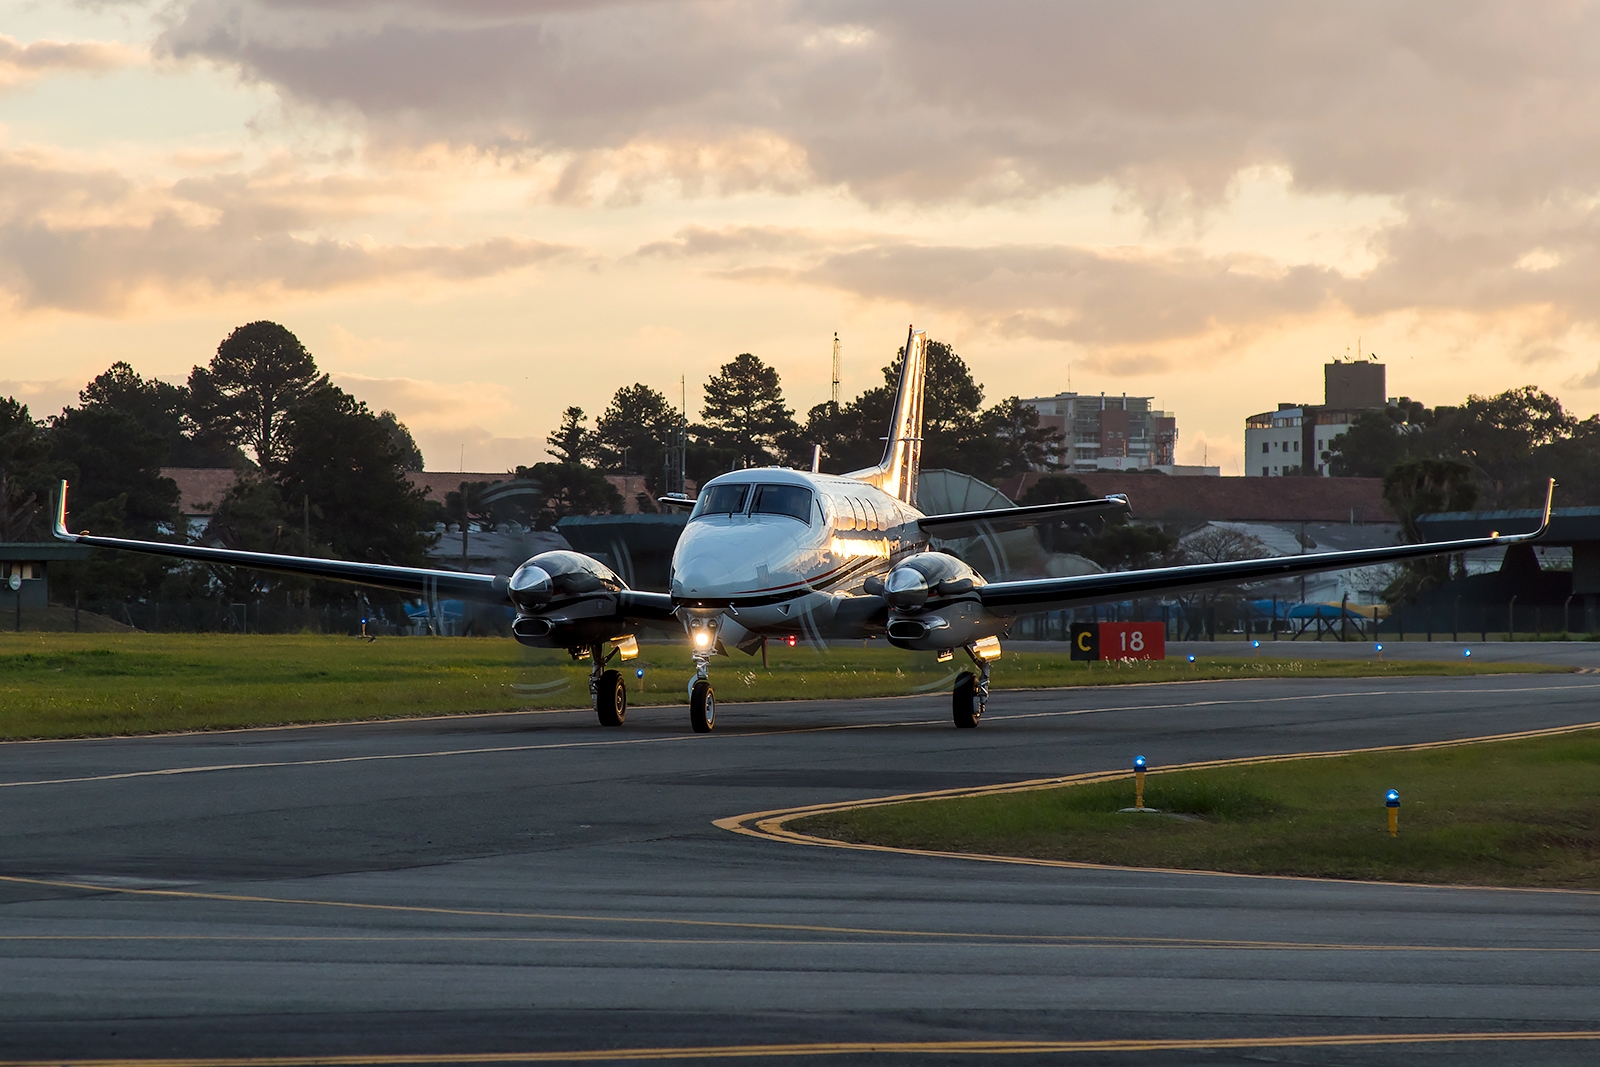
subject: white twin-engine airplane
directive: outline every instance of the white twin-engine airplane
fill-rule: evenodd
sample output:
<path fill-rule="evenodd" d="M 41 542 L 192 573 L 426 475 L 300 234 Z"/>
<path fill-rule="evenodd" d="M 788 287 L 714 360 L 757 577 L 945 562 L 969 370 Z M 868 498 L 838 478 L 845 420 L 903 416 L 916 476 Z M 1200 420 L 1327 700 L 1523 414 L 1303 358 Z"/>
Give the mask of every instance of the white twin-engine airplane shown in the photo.
<path fill-rule="evenodd" d="M 707 669 L 712 657 L 733 646 L 752 654 L 769 638 L 854 639 L 883 636 L 895 647 L 950 655 L 963 649 L 977 669 L 958 674 L 952 695 L 955 726 L 976 727 L 988 701 L 991 661 L 1000 655 L 999 639 L 1018 615 L 1213 585 L 1275 578 L 1518 543 L 1539 538 L 1549 525 L 1552 480 L 1539 527 L 1530 533 L 1392 547 L 1054 578 L 991 582 L 953 555 L 927 550 L 930 533 L 976 524 L 1025 525 L 1085 512 L 1128 509 L 1126 497 L 925 517 L 914 506 L 919 469 L 927 336 L 913 329 L 909 334 L 884 456 L 878 466 L 840 476 L 777 467 L 736 471 L 708 480 L 695 500 L 667 500 L 693 509 L 672 559 L 670 592 L 633 591 L 608 566 L 570 550 L 540 553 L 506 576 L 342 561 L 75 534 L 66 529 L 66 482 L 60 486 L 55 536 L 92 545 L 362 584 L 430 597 L 447 596 L 515 607 L 514 636 L 525 645 L 563 648 L 591 662 L 590 684 L 598 720 L 604 726 L 620 726 L 626 716 L 626 685 L 620 672 L 606 667 L 612 657 L 637 655 L 636 631 L 646 629 L 684 634 L 694 662 L 688 697 L 692 730 L 708 733 L 715 723 L 715 700 Z"/>

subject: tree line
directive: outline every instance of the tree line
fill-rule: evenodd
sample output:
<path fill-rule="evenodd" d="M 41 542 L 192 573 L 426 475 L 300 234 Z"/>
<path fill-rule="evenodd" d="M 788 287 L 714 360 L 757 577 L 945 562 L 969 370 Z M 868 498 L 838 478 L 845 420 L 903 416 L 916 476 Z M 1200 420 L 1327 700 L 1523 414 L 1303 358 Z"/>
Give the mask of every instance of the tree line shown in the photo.
<path fill-rule="evenodd" d="M 1600 415 L 1580 419 L 1564 409 L 1559 399 L 1531 384 L 1490 396 L 1470 395 L 1462 405 L 1430 407 L 1405 397 L 1383 409 L 1364 413 L 1327 450 L 1332 475 L 1382 478 L 1384 498 L 1400 521 L 1405 540 L 1420 541 L 1419 517 L 1445 511 L 1523 509 L 1542 506 L 1548 478 L 1557 479 L 1557 505 L 1567 507 L 1600 505 Z M 1452 565 L 1458 574 L 1465 573 L 1460 559 L 1419 560 L 1402 566 L 1384 596 L 1391 602 L 1406 601 L 1450 578 Z"/>
<path fill-rule="evenodd" d="M 535 488 L 485 504 L 490 482 L 463 483 L 441 506 L 407 481 L 407 472 L 423 470 L 423 456 L 408 430 L 391 411 L 376 411 L 330 382 L 297 336 L 280 324 L 263 321 L 240 325 L 181 386 L 145 377 L 121 360 L 92 380 L 60 414 L 38 419 L 16 397 L 0 397 L 0 540 L 48 540 L 51 497 L 60 478 L 72 482 L 72 525 L 106 535 L 158 539 L 187 538 L 177 484 L 161 472 L 166 467 L 232 468 L 237 474 L 198 539 L 225 547 L 420 565 L 435 541 L 436 522 L 517 521 L 547 528 L 566 515 L 619 512 L 626 506 L 607 474 L 640 474 L 648 490 L 634 504 L 650 511 L 652 497 L 665 491 L 669 451 L 683 448 L 683 475 L 696 484 L 730 469 L 773 464 L 810 467 L 814 446 L 821 445 L 823 470 L 839 473 L 878 462 L 904 352 L 882 368 L 883 382 L 844 404 L 816 404 L 801 424 L 785 400 L 779 373 L 750 352 L 738 355 L 707 380 L 699 419 L 692 422 L 659 391 L 640 382 L 618 388 L 591 428 L 582 408 L 569 406 L 547 440 L 553 460 L 520 466 L 507 474 Z M 955 468 L 989 481 L 1047 464 L 1060 435 L 1039 427 L 1036 413 L 1013 397 L 985 408 L 983 387 L 951 345 L 933 341 L 928 347 L 923 464 Z M 342 588 L 226 568 L 186 567 L 156 557 L 100 552 L 89 562 L 53 568 L 56 595 L 91 600 L 226 598 L 255 600 L 269 585 L 311 603 L 350 595 Z"/>
<path fill-rule="evenodd" d="M 376 411 L 330 382 L 295 335 L 275 322 L 253 322 L 231 331 L 206 366 L 195 366 L 184 386 L 145 378 L 121 360 L 92 380 L 60 414 L 39 420 L 15 397 L 0 397 L 0 540 L 48 540 L 51 502 L 59 479 L 71 481 L 71 524 L 100 534 L 150 539 L 186 539 L 177 484 L 161 474 L 164 467 L 232 467 L 239 478 L 219 502 L 200 540 L 233 548 L 419 565 L 434 540 L 429 530 L 439 509 L 405 478 L 408 471 L 422 470 L 422 456 L 406 427 L 389 411 Z M 255 599 L 267 581 L 306 600 L 348 597 L 348 591 L 236 569 L 179 566 L 167 559 L 124 553 L 97 553 L 87 562 L 52 568 L 55 596 L 88 600 L 175 599 L 224 596 L 233 601 Z"/>

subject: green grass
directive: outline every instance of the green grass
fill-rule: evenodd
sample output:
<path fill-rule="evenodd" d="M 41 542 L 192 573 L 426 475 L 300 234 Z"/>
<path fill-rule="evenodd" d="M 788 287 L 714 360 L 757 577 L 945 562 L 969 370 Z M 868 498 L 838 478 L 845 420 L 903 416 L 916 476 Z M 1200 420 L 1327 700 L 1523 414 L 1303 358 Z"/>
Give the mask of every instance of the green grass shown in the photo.
<path fill-rule="evenodd" d="M 562 650 L 530 650 L 506 639 L 382 638 L 375 642 L 327 636 L 0 633 L 0 738 L 87 736 L 586 705 L 588 664 L 575 662 Z M 901 695 L 947 689 L 964 660 L 938 665 L 931 653 L 910 653 L 875 645 L 834 647 L 825 656 L 805 647 L 771 649 L 771 670 L 738 652 L 711 665 L 717 695 L 724 701 Z M 994 685 L 1001 689 L 1270 676 L 1338 677 L 1497 673 L 1553 668 L 1459 663 L 1442 664 L 1223 659 L 1114 665 L 1072 663 L 1064 654 L 1007 652 L 995 667 Z M 691 663 L 683 646 L 646 644 L 639 659 L 628 664 L 630 701 L 636 704 L 682 703 Z M 637 665 L 647 669 L 643 693 L 630 673 Z"/>
<path fill-rule="evenodd" d="M 1134 802 L 1134 782 L 1127 780 L 972 798 L 907 803 L 808 818 L 788 824 L 792 829 L 835 839 L 919 848 L 1138 866 L 1411 882 L 1600 889 L 1600 730 L 1559 736 L 1413 752 L 1379 753 L 1147 776 L 1145 803 L 1188 819 L 1116 813 Z M 1401 792 L 1400 836 L 1389 837 L 1383 797 L 1389 787 Z"/>

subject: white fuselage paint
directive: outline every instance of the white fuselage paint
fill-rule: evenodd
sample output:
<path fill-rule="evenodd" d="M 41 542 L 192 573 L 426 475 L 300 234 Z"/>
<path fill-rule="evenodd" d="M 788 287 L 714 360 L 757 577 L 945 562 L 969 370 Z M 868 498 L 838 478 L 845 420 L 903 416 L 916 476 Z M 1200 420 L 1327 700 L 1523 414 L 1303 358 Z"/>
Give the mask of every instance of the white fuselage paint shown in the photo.
<path fill-rule="evenodd" d="M 923 513 L 872 485 L 852 478 L 777 468 L 759 468 L 723 474 L 701 487 L 702 500 L 715 487 L 742 483 L 752 487 L 742 513 L 698 515 L 690 519 L 676 547 L 671 568 L 671 595 L 691 615 L 712 616 L 725 613 L 732 626 L 763 633 L 807 633 L 813 621 L 830 619 L 838 598 L 859 593 L 867 576 L 884 576 L 896 561 L 927 546 L 917 523 Z M 750 502 L 756 485 L 801 485 L 813 494 L 808 522 L 788 515 L 751 513 Z"/>

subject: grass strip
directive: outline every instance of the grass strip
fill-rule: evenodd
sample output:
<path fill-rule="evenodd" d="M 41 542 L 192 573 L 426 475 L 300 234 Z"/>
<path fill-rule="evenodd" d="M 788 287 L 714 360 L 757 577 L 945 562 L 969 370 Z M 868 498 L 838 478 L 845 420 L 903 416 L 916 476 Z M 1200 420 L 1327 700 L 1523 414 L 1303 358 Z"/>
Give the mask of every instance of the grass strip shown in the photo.
<path fill-rule="evenodd" d="M 1133 779 L 966 798 L 911 802 L 809 817 L 786 824 L 795 831 L 838 840 L 900 847 L 1133 866 L 1420 883 L 1600 889 L 1600 731 L 1409 752 L 1380 752 L 1248 766 L 1148 774 L 1144 802 L 1164 815 L 1121 814 L 1135 800 Z M 1389 836 L 1383 794 L 1392 787 L 1401 793 L 1400 835 Z"/>
<path fill-rule="evenodd" d="M 385 638 L 372 642 L 339 636 L 21 633 L 0 635 L 0 739 L 94 736 L 527 709 L 584 707 L 588 702 L 588 662 L 574 662 L 564 650 L 527 649 L 505 638 Z M 931 653 L 909 653 L 876 644 L 869 646 L 770 648 L 770 669 L 743 653 L 713 662 L 712 673 L 718 697 L 725 701 L 893 696 L 948 690 L 963 662 L 939 664 Z M 994 687 L 1005 689 L 1251 677 L 1357 677 L 1559 671 L 1565 668 L 1487 664 L 1220 658 L 1146 663 L 1073 663 L 1065 654 L 1008 652 L 995 666 Z M 645 644 L 638 659 L 619 665 L 628 677 L 630 702 L 636 705 L 682 704 L 691 668 L 687 650 L 679 645 Z M 633 671 L 645 669 L 642 686 Z"/>

